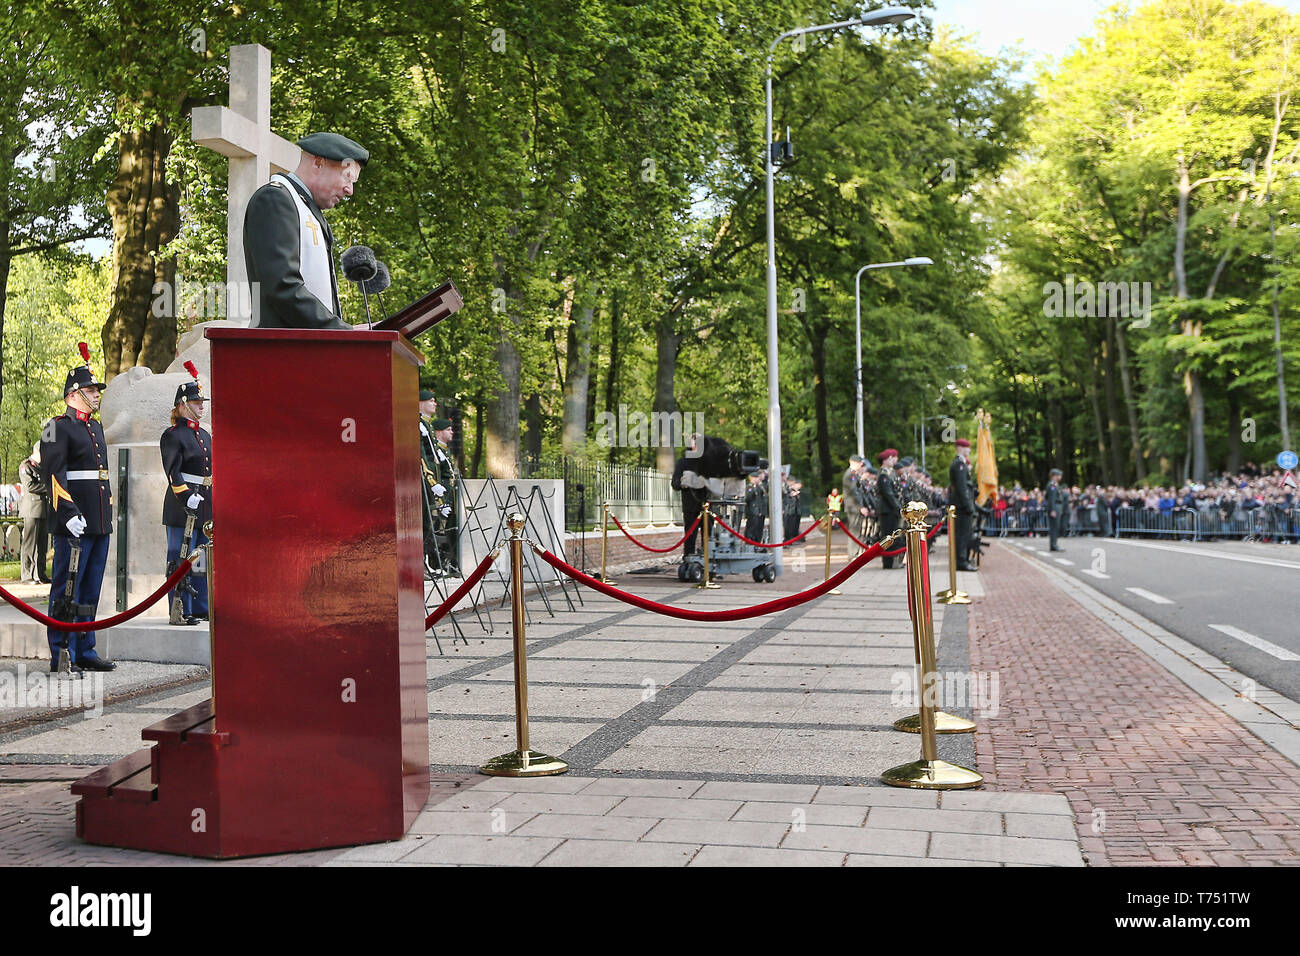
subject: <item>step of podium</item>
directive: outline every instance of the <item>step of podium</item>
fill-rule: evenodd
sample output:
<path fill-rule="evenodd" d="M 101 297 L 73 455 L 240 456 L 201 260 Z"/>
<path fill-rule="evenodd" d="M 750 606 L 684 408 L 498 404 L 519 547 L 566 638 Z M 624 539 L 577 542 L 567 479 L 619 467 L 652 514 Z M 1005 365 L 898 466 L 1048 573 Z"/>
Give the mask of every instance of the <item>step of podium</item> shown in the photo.
<path fill-rule="evenodd" d="M 80 798 L 76 806 L 76 834 L 91 843 L 200 856 L 220 856 L 220 805 L 216 788 L 217 751 L 230 745 L 230 735 L 214 732 L 214 711 L 210 699 L 143 729 L 142 737 L 154 745 L 133 753 L 85 776 L 71 786 L 72 793 Z"/>
<path fill-rule="evenodd" d="M 138 618 L 100 633 L 97 637 L 96 648 L 100 655 L 113 660 L 125 660 L 175 664 L 210 665 L 209 628 L 206 623 L 190 626 L 171 626 L 163 619 Z M 0 620 L 0 657 L 48 659 L 49 651 L 46 627 L 24 616 L 17 620 Z"/>

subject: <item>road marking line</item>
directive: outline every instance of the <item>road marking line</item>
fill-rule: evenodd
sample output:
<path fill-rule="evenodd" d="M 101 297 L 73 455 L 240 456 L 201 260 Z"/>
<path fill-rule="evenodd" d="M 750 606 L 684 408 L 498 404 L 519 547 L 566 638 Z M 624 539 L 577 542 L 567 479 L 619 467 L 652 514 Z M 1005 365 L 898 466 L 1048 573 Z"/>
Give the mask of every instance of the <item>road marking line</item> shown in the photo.
<path fill-rule="evenodd" d="M 1056 558 L 1055 561 L 1060 564 L 1069 566 L 1073 566 L 1074 562 L 1067 559 L 1061 558 Z"/>
<path fill-rule="evenodd" d="M 1081 569 L 1080 573 L 1089 575 L 1099 579 L 1108 579 L 1111 577 L 1107 574 L 1090 568 L 1086 569 Z"/>
<path fill-rule="evenodd" d="M 1105 539 L 1108 544 L 1126 545 L 1134 547 L 1169 551 L 1197 556 L 1209 557 L 1300 570 L 1300 563 L 1276 560 L 1239 555 L 1218 551 L 1206 550 L 1196 547 L 1176 546 L 1134 541 L 1129 539 L 1111 538 Z"/>
<path fill-rule="evenodd" d="M 1168 599 L 1142 588 L 1128 587 L 1126 590 L 1157 604 L 1174 604 L 1172 600 Z"/>
<path fill-rule="evenodd" d="M 1279 646 L 1268 641 L 1229 625 L 1220 625 L 1210 624 L 1210 628 L 1265 652 L 1283 661 L 1300 661 L 1300 655 Z"/>

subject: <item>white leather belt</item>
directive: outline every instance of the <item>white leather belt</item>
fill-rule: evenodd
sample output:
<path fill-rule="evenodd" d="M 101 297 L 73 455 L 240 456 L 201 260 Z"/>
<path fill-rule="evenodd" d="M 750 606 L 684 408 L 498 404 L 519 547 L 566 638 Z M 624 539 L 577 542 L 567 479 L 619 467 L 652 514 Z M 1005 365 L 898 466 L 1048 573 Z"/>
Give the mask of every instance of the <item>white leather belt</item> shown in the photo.
<path fill-rule="evenodd" d="M 183 473 L 179 476 L 188 484 L 193 484 L 207 487 L 211 486 L 212 480 L 210 476 L 200 476 Z"/>
<path fill-rule="evenodd" d="M 109 471 L 106 469 L 90 470 L 70 471 L 66 472 L 68 481 L 81 480 L 92 480 L 96 481 L 109 480 Z"/>

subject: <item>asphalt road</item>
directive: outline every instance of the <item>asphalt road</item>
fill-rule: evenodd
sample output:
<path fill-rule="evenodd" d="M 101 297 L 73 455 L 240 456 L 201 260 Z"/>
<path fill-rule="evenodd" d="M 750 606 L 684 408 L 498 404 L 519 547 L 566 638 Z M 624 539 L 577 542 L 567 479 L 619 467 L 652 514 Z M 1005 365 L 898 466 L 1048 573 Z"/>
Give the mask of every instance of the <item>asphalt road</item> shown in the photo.
<path fill-rule="evenodd" d="M 1039 560 L 1050 561 L 1066 572 L 1228 664 L 1250 678 L 1294 701 L 1300 701 L 1300 546 L 1222 541 L 1203 543 L 1147 538 L 1141 540 L 1085 537 L 1060 539 L 1063 553 L 1049 553 L 1047 539 L 986 539 L 992 547 L 1015 546 L 1032 549 Z"/>

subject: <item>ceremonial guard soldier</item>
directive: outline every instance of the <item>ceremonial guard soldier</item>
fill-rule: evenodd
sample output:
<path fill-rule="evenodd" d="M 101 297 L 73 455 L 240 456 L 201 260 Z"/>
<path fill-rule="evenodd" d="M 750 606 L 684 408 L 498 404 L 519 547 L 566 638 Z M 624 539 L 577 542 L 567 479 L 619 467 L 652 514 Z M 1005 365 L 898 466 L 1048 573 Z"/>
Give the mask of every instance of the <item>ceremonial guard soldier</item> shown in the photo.
<path fill-rule="evenodd" d="M 955 507 L 955 540 L 949 543 L 956 551 L 958 571 L 975 571 L 979 569 L 970 564 L 970 549 L 973 538 L 973 522 L 976 505 L 974 500 L 969 463 L 970 443 L 967 439 L 956 439 L 956 456 L 950 466 L 948 498 L 949 504 Z"/>
<path fill-rule="evenodd" d="M 453 435 L 453 424 L 448 418 L 433 419 L 435 465 L 434 470 L 435 484 L 429 489 L 432 495 L 431 504 L 434 513 L 435 531 L 442 559 L 442 571 L 449 576 L 459 576 L 458 551 L 459 516 L 457 505 L 457 492 L 460 480 L 449 450 Z"/>
<path fill-rule="evenodd" d="M 1065 551 L 1057 545 L 1057 537 L 1061 534 L 1067 520 L 1068 494 L 1059 484 L 1063 473 L 1058 467 L 1050 470 L 1050 481 L 1045 493 L 1044 504 L 1048 514 L 1048 519 L 1050 546 L 1050 551 Z"/>
<path fill-rule="evenodd" d="M 859 540 L 866 540 L 868 511 L 865 490 L 863 483 L 865 475 L 865 460 L 860 456 L 855 454 L 850 457 L 849 467 L 843 475 L 842 484 L 842 501 L 847 526 Z"/>
<path fill-rule="evenodd" d="M 194 380 L 178 387 L 171 413 L 171 422 L 160 438 L 160 452 L 169 487 L 164 497 L 162 519 L 167 535 L 167 575 L 171 575 L 179 564 L 182 551 L 192 558 L 207 539 L 202 529 L 212 516 L 211 476 L 212 446 L 210 433 L 199 425 L 207 405 L 194 363 L 186 362 L 185 367 Z M 209 618 L 207 577 L 203 571 L 193 570 L 179 585 L 183 623 L 192 625 Z M 186 542 L 186 527 L 190 532 Z"/>
<path fill-rule="evenodd" d="M 52 613 L 63 606 L 61 621 L 92 621 L 98 604 L 112 527 L 112 498 L 108 468 L 107 445 L 101 425 L 93 417 L 99 407 L 103 383 L 97 381 L 89 366 L 89 348 L 85 342 L 78 344 L 85 364 L 70 370 L 65 381 L 65 413 L 47 423 L 40 442 L 41 470 L 50 490 L 53 515 L 51 522 L 54 546 L 50 601 Z M 113 670 L 115 665 L 95 652 L 95 632 L 63 632 L 51 628 L 47 631 L 52 671 L 58 669 L 60 651 L 66 649 L 73 667 L 103 671 Z M 63 601 L 75 551 L 76 566 L 70 610 Z"/>
<path fill-rule="evenodd" d="M 437 572 L 437 546 L 434 529 L 432 498 L 432 487 L 438 484 L 436 442 L 431 427 L 432 420 L 437 410 L 437 403 L 433 392 L 422 388 L 419 393 L 419 420 L 422 486 L 421 493 L 425 562 L 425 575 L 430 577 Z"/>
<path fill-rule="evenodd" d="M 880 537 L 887 537 L 900 527 L 902 506 L 894 467 L 898 458 L 898 451 L 890 447 L 879 454 L 880 465 L 876 487 L 878 503 L 878 522 Z M 882 557 L 883 568 L 904 567 L 904 556 Z M 894 563 L 897 558 L 898 564 Z"/>
<path fill-rule="evenodd" d="M 353 193 L 353 187 L 369 157 L 368 151 L 350 139 L 333 133 L 314 133 L 297 142 L 304 152 L 294 173 L 276 174 L 251 196 L 246 210 L 243 233 L 248 278 L 256 293 L 256 325 L 261 328 L 352 329 L 342 318 L 333 253 L 333 234 L 322 213 Z"/>

